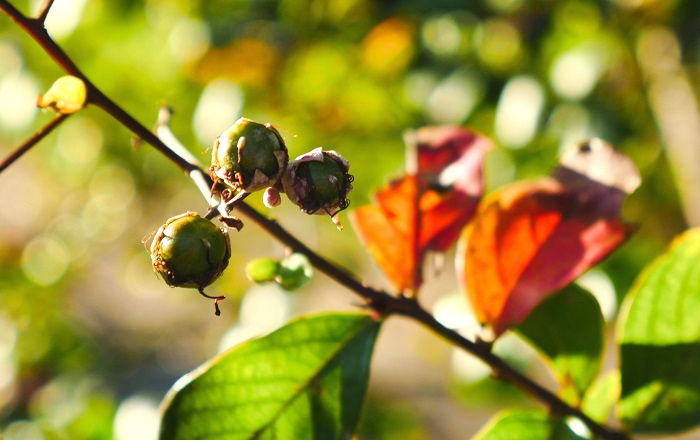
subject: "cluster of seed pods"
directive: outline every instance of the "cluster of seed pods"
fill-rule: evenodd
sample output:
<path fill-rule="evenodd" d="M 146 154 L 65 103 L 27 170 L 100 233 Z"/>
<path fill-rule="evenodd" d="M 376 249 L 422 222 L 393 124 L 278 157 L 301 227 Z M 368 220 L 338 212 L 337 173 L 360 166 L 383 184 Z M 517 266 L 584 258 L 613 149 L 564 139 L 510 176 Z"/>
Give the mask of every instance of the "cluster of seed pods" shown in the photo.
<path fill-rule="evenodd" d="M 282 192 L 306 214 L 325 214 L 330 216 L 340 230 L 337 214 L 349 205 L 347 196 L 352 187 L 353 176 L 348 173 L 349 163 L 336 152 L 319 147 L 290 161 L 284 140 L 277 130 L 270 124 L 259 123 L 246 118 L 241 118 L 216 138 L 213 146 L 210 173 L 214 183 L 212 192 L 218 194 L 225 202 L 243 198 L 254 192 L 264 189 L 263 203 L 270 208 L 280 205 Z M 227 231 L 195 213 L 189 212 L 168 219 L 155 234 L 150 250 L 153 269 L 171 286 L 197 288 L 200 294 L 215 301 L 216 315 L 220 314 L 218 303 L 224 296 L 208 296 L 203 289 L 219 277 L 227 265 L 230 257 L 230 241 Z"/>

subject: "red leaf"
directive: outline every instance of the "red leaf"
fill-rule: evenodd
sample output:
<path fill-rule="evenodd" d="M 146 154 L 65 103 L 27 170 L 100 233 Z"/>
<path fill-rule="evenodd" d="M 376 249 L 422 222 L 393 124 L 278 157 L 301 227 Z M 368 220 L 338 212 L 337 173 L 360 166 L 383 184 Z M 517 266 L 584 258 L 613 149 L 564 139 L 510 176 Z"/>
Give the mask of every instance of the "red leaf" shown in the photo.
<path fill-rule="evenodd" d="M 457 268 L 460 280 L 478 319 L 483 323 L 491 325 L 497 336 L 512 325 L 522 322 L 543 299 L 566 285 L 607 255 L 624 241 L 631 230 L 618 219 L 624 197 L 639 185 L 639 175 L 631 160 L 600 140 L 593 140 L 589 143 L 567 149 L 552 177 L 530 182 L 517 183 L 496 192 L 483 203 L 474 219 L 463 235 L 457 255 Z"/>
<path fill-rule="evenodd" d="M 487 139 L 459 127 L 430 127 L 407 133 L 406 139 L 410 157 L 407 174 L 401 178 L 393 181 L 375 195 L 375 204 L 361 207 L 350 214 L 354 228 L 389 280 L 400 291 L 415 292 L 422 282 L 421 269 L 423 259 L 428 250 L 445 251 L 457 240 L 461 230 L 473 215 L 482 192 L 482 159 L 490 144 Z"/>

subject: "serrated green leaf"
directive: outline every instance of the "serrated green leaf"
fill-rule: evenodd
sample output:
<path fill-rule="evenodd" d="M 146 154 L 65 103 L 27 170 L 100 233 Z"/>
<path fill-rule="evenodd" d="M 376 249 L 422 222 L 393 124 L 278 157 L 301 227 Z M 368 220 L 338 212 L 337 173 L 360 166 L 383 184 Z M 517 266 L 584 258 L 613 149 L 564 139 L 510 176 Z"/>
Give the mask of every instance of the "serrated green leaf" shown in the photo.
<path fill-rule="evenodd" d="M 676 239 L 668 252 L 661 256 L 642 273 L 629 296 L 625 314 L 620 323 L 619 331 L 621 370 L 621 396 L 618 408 L 619 418 L 634 432 L 678 432 L 700 424 L 700 230 L 691 230 Z"/>
<path fill-rule="evenodd" d="M 298 438 L 319 439 L 333 439 L 350 438 L 356 428 L 367 387 L 371 355 L 380 323 L 363 314 L 325 314 L 295 320 L 269 335 L 243 343 L 219 356 L 178 381 L 169 392 L 164 401 L 160 440 L 199 439 L 294 439 Z"/>
<path fill-rule="evenodd" d="M 280 266 L 277 260 L 267 257 L 262 257 L 250 261 L 246 266 L 246 276 L 252 281 L 256 283 L 262 283 L 274 280 L 278 273 Z"/>
<path fill-rule="evenodd" d="M 574 396 L 580 398 L 599 372 L 603 346 L 603 332 L 604 322 L 598 302 L 590 293 L 576 285 L 571 285 L 542 302 L 515 330 L 536 348 L 539 353 L 543 355 L 555 376 L 563 388 L 573 392 Z"/>
<path fill-rule="evenodd" d="M 618 400 L 620 393 L 620 374 L 619 370 L 612 370 L 597 378 L 597 379 L 587 391 L 583 399 L 581 407 L 582 411 L 594 420 L 600 423 L 606 422 L 610 415 L 614 403 Z"/>
<path fill-rule="evenodd" d="M 501 412 L 492 418 L 472 439 L 476 440 L 580 440 L 584 438 L 573 432 L 563 419 L 552 416 L 540 409 L 530 409 L 526 410 L 510 410 Z"/>

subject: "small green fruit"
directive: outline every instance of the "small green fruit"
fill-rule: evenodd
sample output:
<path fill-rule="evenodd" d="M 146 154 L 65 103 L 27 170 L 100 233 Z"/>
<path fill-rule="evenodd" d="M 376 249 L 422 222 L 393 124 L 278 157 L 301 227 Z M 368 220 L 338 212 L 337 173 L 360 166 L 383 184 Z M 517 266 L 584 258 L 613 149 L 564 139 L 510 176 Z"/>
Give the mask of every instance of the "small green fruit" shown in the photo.
<path fill-rule="evenodd" d="M 201 289 L 211 283 L 220 276 L 227 265 L 231 254 L 228 234 L 210 221 L 193 212 L 187 212 L 169 219 L 159 228 L 153 240 L 150 250 L 153 269 L 171 286 L 197 288 Z"/>
<path fill-rule="evenodd" d="M 280 264 L 277 260 L 267 257 L 262 257 L 250 261 L 246 266 L 246 273 L 248 278 L 255 283 L 262 283 L 274 280 L 277 275 L 280 268 Z"/>
<path fill-rule="evenodd" d="M 280 286 L 287 290 L 294 290 L 299 288 L 308 283 L 313 275 L 313 270 L 309 261 L 305 255 L 298 253 L 293 253 L 279 262 L 279 267 L 276 279 Z"/>
<path fill-rule="evenodd" d="M 320 147 L 293 160 L 281 180 L 283 188 L 290 200 L 299 206 L 302 211 L 308 214 L 327 214 L 332 217 L 348 206 L 347 196 L 352 187 L 353 176 L 348 173 L 349 163 L 336 152 L 331 150 L 325 151 Z"/>
<path fill-rule="evenodd" d="M 221 180 L 237 191 L 253 192 L 274 185 L 283 174 L 288 162 L 288 154 L 283 139 L 271 124 L 262 124 L 246 118 L 241 118 L 221 134 L 213 144 L 211 171 L 213 180 Z"/>

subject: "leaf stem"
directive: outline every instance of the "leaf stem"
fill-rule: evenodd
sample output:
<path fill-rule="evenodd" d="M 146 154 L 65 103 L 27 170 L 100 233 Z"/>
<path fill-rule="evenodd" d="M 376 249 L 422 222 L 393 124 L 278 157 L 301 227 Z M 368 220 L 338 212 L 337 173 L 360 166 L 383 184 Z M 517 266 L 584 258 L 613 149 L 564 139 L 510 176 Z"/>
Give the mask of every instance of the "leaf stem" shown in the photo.
<path fill-rule="evenodd" d="M 52 132 L 57 127 L 70 115 L 67 114 L 57 114 L 54 118 L 41 128 L 0 162 L 0 173 L 1 173 L 46 136 Z"/>
<path fill-rule="evenodd" d="M 243 201 L 239 201 L 235 206 L 239 211 L 269 234 L 296 252 L 303 253 L 315 267 L 337 282 L 365 299 L 370 307 L 382 315 L 401 315 L 418 322 L 451 343 L 476 356 L 489 365 L 497 376 L 513 383 L 548 406 L 550 410 L 559 414 L 577 417 L 595 434 L 605 439 L 620 440 L 629 438 L 625 433 L 597 423 L 582 413 L 580 409 L 571 407 L 551 392 L 517 371 L 496 355 L 441 324 L 414 299 L 403 296 L 395 296 L 385 291 L 373 288 L 360 281 L 353 275 L 337 264 L 323 257 L 311 249 L 287 231 L 274 220 L 268 218 Z M 23 15 L 6 0 L 0 0 L 0 9 L 36 40 L 50 57 L 69 74 L 76 76 L 83 80 L 88 90 L 88 101 L 98 106 L 131 131 L 156 149 L 187 174 L 197 173 L 210 187 L 213 182 L 203 169 L 178 154 L 170 148 L 160 139 L 99 90 L 78 68 L 75 64 L 51 38 L 43 27 L 36 20 Z"/>

